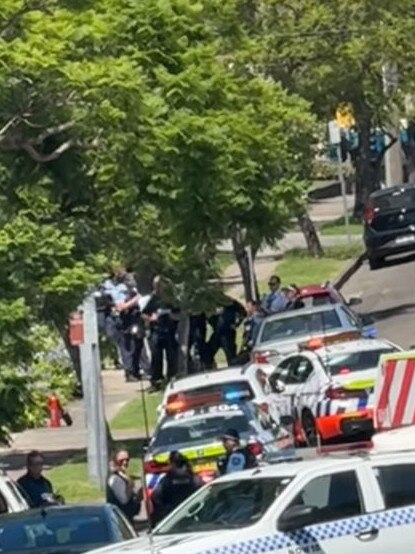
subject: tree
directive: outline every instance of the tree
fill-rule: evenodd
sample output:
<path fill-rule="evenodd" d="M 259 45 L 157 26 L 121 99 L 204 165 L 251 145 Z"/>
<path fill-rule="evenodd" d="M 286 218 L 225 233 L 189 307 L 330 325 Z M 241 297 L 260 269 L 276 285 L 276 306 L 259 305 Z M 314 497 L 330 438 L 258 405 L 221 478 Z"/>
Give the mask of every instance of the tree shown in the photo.
<path fill-rule="evenodd" d="M 379 167 L 383 158 L 384 150 L 374 163 L 370 153 L 371 132 L 376 128 L 387 129 L 395 106 L 400 104 L 406 92 L 412 88 L 412 74 L 410 60 L 413 56 L 411 47 L 412 41 L 411 16 L 414 6 L 409 0 L 366 2 L 362 0 L 354 2 L 331 0 L 260 0 L 253 2 L 255 17 L 251 17 L 250 36 L 257 46 L 256 62 L 259 71 L 271 76 L 289 90 L 298 93 L 311 102 L 314 112 L 326 121 L 333 118 L 337 107 L 343 103 L 350 103 L 353 108 L 361 141 L 356 156 L 356 197 L 355 212 L 359 214 L 368 196 L 379 184 Z M 399 75 L 399 86 L 392 91 L 385 88 L 383 80 L 385 65 L 396 62 Z"/>

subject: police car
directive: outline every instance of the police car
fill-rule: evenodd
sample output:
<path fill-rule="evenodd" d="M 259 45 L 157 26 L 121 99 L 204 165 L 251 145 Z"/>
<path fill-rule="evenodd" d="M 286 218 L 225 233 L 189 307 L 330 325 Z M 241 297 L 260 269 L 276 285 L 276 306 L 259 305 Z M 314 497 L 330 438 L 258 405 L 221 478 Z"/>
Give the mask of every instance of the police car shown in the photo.
<path fill-rule="evenodd" d="M 186 456 L 192 464 L 195 472 L 206 482 L 217 476 L 218 469 L 217 462 L 225 453 L 220 436 L 228 429 L 234 429 L 239 432 L 242 446 L 246 446 L 254 455 L 261 459 L 270 459 L 294 455 L 292 437 L 264 410 L 251 402 L 233 403 L 226 403 L 219 397 L 212 395 L 201 398 L 188 398 L 186 406 L 175 406 L 168 408 L 169 413 L 162 418 L 157 427 L 146 454 L 144 464 L 145 479 L 148 497 L 152 493 L 156 485 L 169 469 L 168 461 L 170 452 L 177 450 Z"/>
<path fill-rule="evenodd" d="M 252 355 L 253 362 L 260 365 L 277 363 L 282 356 L 298 351 L 300 345 L 313 338 L 326 338 L 343 336 L 345 340 L 362 337 L 372 338 L 376 333 L 372 320 L 368 317 L 357 316 L 346 306 L 342 304 L 329 304 L 320 306 L 313 306 L 295 310 L 290 310 L 270 316 L 264 319 L 258 332 Z"/>
<path fill-rule="evenodd" d="M 169 409 L 179 409 L 187 404 L 189 398 L 201 400 L 205 397 L 209 398 L 213 395 L 220 395 L 221 400 L 225 403 L 246 400 L 253 402 L 269 413 L 278 423 L 279 419 L 279 413 L 276 399 L 269 384 L 266 370 L 254 364 L 248 364 L 248 366 L 223 369 L 216 371 L 211 371 L 184 378 L 173 379 L 167 387 L 159 411 L 162 416 Z M 269 366 L 268 372 L 272 371 L 275 367 Z"/>
<path fill-rule="evenodd" d="M 153 535 L 96 551 L 103 554 L 144 554 L 156 552 L 160 554 L 261 554 L 275 553 L 288 554 L 388 554 L 395 552 L 414 553 L 415 536 L 415 451 L 374 455 L 362 453 L 356 456 L 325 457 L 314 460 L 279 464 L 228 475 L 210 483 L 192 496 L 156 527 Z"/>
<path fill-rule="evenodd" d="M 373 392 L 380 355 L 401 350 L 398 346 L 386 340 L 370 339 L 360 339 L 325 345 L 323 340 L 309 341 L 298 353 L 287 356 L 280 361 L 270 378 L 270 382 L 279 399 L 280 411 L 282 415 L 294 415 L 297 422 L 297 436 L 301 427 L 308 445 L 315 447 L 318 435 L 323 440 L 362 434 L 373 434 Z"/>

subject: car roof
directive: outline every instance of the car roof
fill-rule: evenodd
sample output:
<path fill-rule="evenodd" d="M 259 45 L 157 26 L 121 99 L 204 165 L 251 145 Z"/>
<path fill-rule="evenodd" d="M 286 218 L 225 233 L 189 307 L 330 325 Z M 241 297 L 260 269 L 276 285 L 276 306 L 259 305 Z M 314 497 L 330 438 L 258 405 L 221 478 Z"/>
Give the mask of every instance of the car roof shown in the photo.
<path fill-rule="evenodd" d="M 166 389 L 166 391 L 172 392 L 176 390 L 188 390 L 214 384 L 224 383 L 235 380 L 246 380 L 246 372 L 244 371 L 244 367 L 241 366 L 235 367 L 206 372 L 191 376 L 175 379 L 171 381 Z"/>
<path fill-rule="evenodd" d="M 309 285 L 300 287 L 300 294 L 303 295 L 307 295 L 311 296 L 315 295 L 330 294 L 331 290 L 325 285 L 311 284 Z"/>
<path fill-rule="evenodd" d="M 282 319 L 296 317 L 300 317 L 305 315 L 321 313 L 338 309 L 342 305 L 338 303 L 331 304 L 327 304 L 319 306 L 312 306 L 304 308 L 297 309 L 279 313 L 269 316 L 264 319 L 263 324 L 264 325 L 269 322 Z"/>
<path fill-rule="evenodd" d="M 37 517 L 42 520 L 48 517 L 48 515 L 55 516 L 63 515 L 67 514 L 70 515 L 74 513 L 82 515 L 102 513 L 108 510 L 112 510 L 113 506 L 107 503 L 98 503 L 92 504 L 86 504 L 51 506 L 47 507 L 32 509 L 19 512 L 4 514 L 1 515 L 0 522 L 9 521 L 11 520 L 16 521 L 29 519 L 33 519 Z"/>
<path fill-rule="evenodd" d="M 396 347 L 395 345 L 386 340 L 378 339 L 365 339 L 363 338 L 354 340 L 336 343 L 316 349 L 316 353 L 321 356 L 347 352 L 366 351 L 370 351 L 388 347 L 392 348 Z"/>
<path fill-rule="evenodd" d="M 413 190 L 415 187 L 415 185 L 407 184 L 405 185 L 397 185 L 378 190 L 370 194 L 369 199 L 370 200 L 380 198 L 385 196 L 389 196 L 397 192 L 401 191 L 403 192 L 407 190 Z"/>
<path fill-rule="evenodd" d="M 404 457 L 409 456 L 415 460 L 415 449 L 385 452 L 381 452 L 357 451 L 352 454 L 348 451 L 341 452 L 318 457 L 313 459 L 305 460 L 281 462 L 239 472 L 232 473 L 219 478 L 215 482 L 238 480 L 252 480 L 253 478 L 294 477 L 325 468 L 330 469 L 334 469 L 343 467 L 354 468 L 366 461 L 387 462 L 395 460 L 397 462 Z"/>

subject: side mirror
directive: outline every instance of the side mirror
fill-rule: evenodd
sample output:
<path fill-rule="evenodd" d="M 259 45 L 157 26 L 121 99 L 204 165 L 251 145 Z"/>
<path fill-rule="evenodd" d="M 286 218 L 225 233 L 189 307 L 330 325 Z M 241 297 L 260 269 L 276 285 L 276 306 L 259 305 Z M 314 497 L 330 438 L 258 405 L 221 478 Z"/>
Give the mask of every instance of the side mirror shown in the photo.
<path fill-rule="evenodd" d="M 316 508 L 312 506 L 302 505 L 289 507 L 281 516 L 278 522 L 278 530 L 285 532 L 290 531 L 294 531 L 301 528 L 313 523 L 315 519 Z"/>
<path fill-rule="evenodd" d="M 360 315 L 360 320 L 363 327 L 367 327 L 372 326 L 375 324 L 375 320 L 372 316 L 368 315 L 362 315 L 361 317 Z"/>
<path fill-rule="evenodd" d="M 279 378 L 279 373 L 275 373 L 269 376 L 269 382 L 272 392 L 277 393 L 283 393 L 285 390 L 285 385 Z"/>
<path fill-rule="evenodd" d="M 362 299 L 358 297 L 353 297 L 348 300 L 347 305 L 350 307 L 356 306 L 362 304 Z"/>

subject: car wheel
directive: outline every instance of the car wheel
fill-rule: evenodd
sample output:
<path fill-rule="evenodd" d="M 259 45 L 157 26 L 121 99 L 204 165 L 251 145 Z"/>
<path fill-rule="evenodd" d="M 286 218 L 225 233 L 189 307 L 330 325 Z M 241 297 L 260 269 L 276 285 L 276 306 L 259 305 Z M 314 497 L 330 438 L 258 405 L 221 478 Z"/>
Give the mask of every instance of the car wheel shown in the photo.
<path fill-rule="evenodd" d="M 307 410 L 302 413 L 302 425 L 308 447 L 316 447 L 318 442 L 317 437 L 317 431 L 314 417 L 310 411 Z"/>
<path fill-rule="evenodd" d="M 376 258 L 370 257 L 369 260 L 369 266 L 371 270 L 374 270 L 379 269 L 383 266 L 384 260 L 381 258 Z"/>

